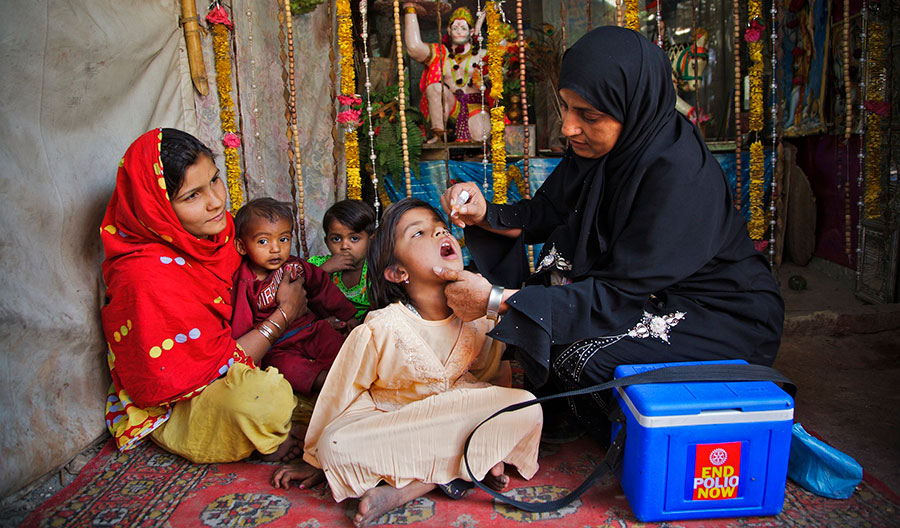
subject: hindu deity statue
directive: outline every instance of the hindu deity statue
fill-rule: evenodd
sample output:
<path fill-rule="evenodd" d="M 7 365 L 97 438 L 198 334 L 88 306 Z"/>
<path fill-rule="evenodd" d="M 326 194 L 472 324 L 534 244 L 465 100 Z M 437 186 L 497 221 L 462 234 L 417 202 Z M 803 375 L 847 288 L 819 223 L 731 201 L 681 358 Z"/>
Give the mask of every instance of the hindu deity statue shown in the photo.
<path fill-rule="evenodd" d="M 485 109 L 490 108 L 490 101 L 486 94 L 482 105 L 481 84 L 485 82 L 484 73 L 486 50 L 479 47 L 480 32 L 484 19 L 483 14 L 475 21 L 469 9 L 461 7 L 451 13 L 446 35 L 441 43 L 426 43 L 422 41 L 417 16 L 425 12 L 423 7 L 413 2 L 404 4 L 405 34 L 404 40 L 410 57 L 426 65 L 420 83 L 422 94 L 421 108 L 433 135 L 427 142 L 432 143 L 444 134 L 449 121 L 455 121 L 455 131 L 456 141 L 480 141 L 490 135 L 490 117 Z"/>

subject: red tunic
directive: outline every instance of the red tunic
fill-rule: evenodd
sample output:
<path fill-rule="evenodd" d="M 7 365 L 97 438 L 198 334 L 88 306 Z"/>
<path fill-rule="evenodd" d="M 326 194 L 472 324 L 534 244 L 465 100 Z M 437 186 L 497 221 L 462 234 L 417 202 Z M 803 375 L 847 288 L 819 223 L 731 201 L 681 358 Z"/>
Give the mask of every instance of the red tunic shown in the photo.
<path fill-rule="evenodd" d="M 232 336 L 236 338 L 245 334 L 277 311 L 275 293 L 286 271 L 302 277 L 307 297 L 309 311 L 295 320 L 276 343 L 270 349 L 261 362 L 263 367 L 275 366 L 299 393 L 310 394 L 314 381 L 321 371 L 329 369 L 344 341 L 344 336 L 332 328 L 331 324 L 324 319 L 333 315 L 344 322 L 353 317 L 356 311 L 354 306 L 331 280 L 328 273 L 298 257 L 291 257 L 282 268 L 271 273 L 266 279 L 258 280 L 245 260 L 234 274 Z"/>

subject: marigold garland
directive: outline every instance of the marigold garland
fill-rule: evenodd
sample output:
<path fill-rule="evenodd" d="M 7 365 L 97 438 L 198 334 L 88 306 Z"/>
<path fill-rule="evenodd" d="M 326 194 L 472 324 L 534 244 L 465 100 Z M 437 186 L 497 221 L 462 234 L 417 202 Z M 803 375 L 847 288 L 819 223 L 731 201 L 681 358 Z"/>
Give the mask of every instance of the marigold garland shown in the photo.
<path fill-rule="evenodd" d="M 356 84 L 353 53 L 353 32 L 350 0 L 336 0 L 336 12 L 338 20 L 338 45 L 340 57 L 341 85 L 341 96 L 346 97 L 351 96 L 355 98 Z M 360 171 L 358 136 L 355 127 L 348 123 L 351 129 L 345 132 L 344 138 L 347 184 L 347 198 L 351 199 L 360 200 L 362 195 Z"/>
<path fill-rule="evenodd" d="M 503 82 L 503 60 L 506 47 L 502 44 L 503 36 L 499 6 L 494 2 L 487 2 L 485 6 L 488 38 L 487 38 L 488 70 L 491 87 L 491 97 L 496 101 L 502 100 Z M 507 186 L 505 138 L 505 106 L 496 106 L 490 111 L 491 131 L 491 147 L 493 170 L 492 174 L 493 186 L 493 203 L 503 204 L 507 202 L 506 191 Z"/>
<path fill-rule="evenodd" d="M 882 187 L 881 177 L 882 173 L 882 117 L 877 113 L 870 111 L 867 115 L 866 133 L 865 186 L 864 200 L 865 214 L 866 219 L 878 218 L 882 215 L 880 206 Z M 885 43 L 884 29 L 881 23 L 873 21 L 868 28 L 868 50 L 869 72 L 868 87 L 866 95 L 866 106 L 883 102 L 885 82 Z"/>
<path fill-rule="evenodd" d="M 491 109 L 491 146 L 493 171 L 492 175 L 493 183 L 493 203 L 500 204 L 505 204 L 507 201 L 506 191 L 507 185 L 505 139 L 504 140 L 505 124 L 505 106 L 498 106 Z"/>
<path fill-rule="evenodd" d="M 237 129 L 235 120 L 234 103 L 231 94 L 231 61 L 229 51 L 228 32 L 229 30 L 225 23 L 213 23 L 213 43 L 215 62 L 217 88 L 219 99 L 221 127 L 225 136 L 226 144 L 224 151 L 225 158 L 226 178 L 231 204 L 231 212 L 236 212 L 243 204 L 243 195 L 239 154 L 234 141 L 237 137 Z"/>
<path fill-rule="evenodd" d="M 625 9 L 624 22 L 626 28 L 636 31 L 640 31 L 638 0 L 625 0 Z"/>
<path fill-rule="evenodd" d="M 745 39 L 748 43 L 748 52 L 751 63 L 749 70 L 750 82 L 750 106 L 749 127 L 751 131 L 762 131 L 764 123 L 763 112 L 763 44 L 761 36 L 763 26 L 758 22 L 762 14 L 761 0 L 750 0 L 748 4 L 748 26 L 745 32 Z"/>
<path fill-rule="evenodd" d="M 757 140 L 750 145 L 750 172 L 751 176 L 749 184 L 749 200 L 750 220 L 748 224 L 748 232 L 752 240 L 761 240 L 765 232 L 765 215 L 763 209 L 764 187 L 764 181 L 762 177 L 754 176 L 764 174 L 764 151 L 761 141 Z"/>
<path fill-rule="evenodd" d="M 756 132 L 756 139 L 750 147 L 749 188 L 749 204 L 750 218 L 748 224 L 748 232 L 752 240 L 761 240 L 766 232 L 765 213 L 763 208 L 764 190 L 764 150 L 759 137 L 764 125 L 763 102 L 763 52 L 762 31 L 764 27 L 760 22 L 762 15 L 762 5 L 761 0 L 748 0 L 748 22 L 743 39 L 748 42 L 748 52 L 751 63 L 749 70 L 750 85 L 749 90 L 750 105 L 749 128 L 751 132 Z"/>
<path fill-rule="evenodd" d="M 488 74 L 491 84 L 490 97 L 495 100 L 501 100 L 503 96 L 503 63 L 505 47 L 500 43 L 503 39 L 499 8 L 495 2 L 487 2 L 485 7 L 487 27 L 487 34 Z"/>

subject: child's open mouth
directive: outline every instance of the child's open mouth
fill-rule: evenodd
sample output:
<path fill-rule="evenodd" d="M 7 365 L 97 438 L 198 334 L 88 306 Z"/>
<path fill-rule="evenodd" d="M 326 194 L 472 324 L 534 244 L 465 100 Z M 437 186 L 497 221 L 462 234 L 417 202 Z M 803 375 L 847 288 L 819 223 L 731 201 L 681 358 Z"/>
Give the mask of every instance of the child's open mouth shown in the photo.
<path fill-rule="evenodd" d="M 446 240 L 441 243 L 440 250 L 441 256 L 445 258 L 451 256 L 455 255 L 455 250 L 452 244 L 449 240 Z"/>

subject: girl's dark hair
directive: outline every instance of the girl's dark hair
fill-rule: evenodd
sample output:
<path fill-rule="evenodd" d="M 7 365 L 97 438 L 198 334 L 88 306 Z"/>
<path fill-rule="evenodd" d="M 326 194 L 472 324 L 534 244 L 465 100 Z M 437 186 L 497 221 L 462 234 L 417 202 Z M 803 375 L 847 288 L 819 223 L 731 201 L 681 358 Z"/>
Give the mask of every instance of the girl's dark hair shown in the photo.
<path fill-rule="evenodd" d="M 293 204 L 286 202 L 278 201 L 272 198 L 265 197 L 251 200 L 238 210 L 234 218 L 236 237 L 243 237 L 253 217 L 264 218 L 274 223 L 280 220 L 286 220 L 290 222 L 292 231 L 294 224 L 294 208 Z"/>
<path fill-rule="evenodd" d="M 375 210 L 369 203 L 358 200 L 345 199 L 337 202 L 330 207 L 324 214 L 322 225 L 323 229 L 327 234 L 329 227 L 333 222 L 337 221 L 345 225 L 355 232 L 365 232 L 371 236 L 375 230 Z"/>
<path fill-rule="evenodd" d="M 199 157 L 203 154 L 213 160 L 213 154 L 209 148 L 192 135 L 181 130 L 163 127 L 160 151 L 167 194 L 170 199 L 174 196 L 183 184 L 186 169 L 198 161 Z"/>
<path fill-rule="evenodd" d="M 396 265 L 396 260 L 394 255 L 397 227 L 402 216 L 407 212 L 413 209 L 422 208 L 432 211 L 437 217 L 443 220 L 443 215 L 429 203 L 415 198 L 403 198 L 387 208 L 376 231 L 370 241 L 367 253 L 369 286 L 367 287 L 371 310 L 383 308 L 396 301 L 409 302 L 409 297 L 405 287 L 401 284 L 390 282 L 384 276 L 384 270 Z"/>

